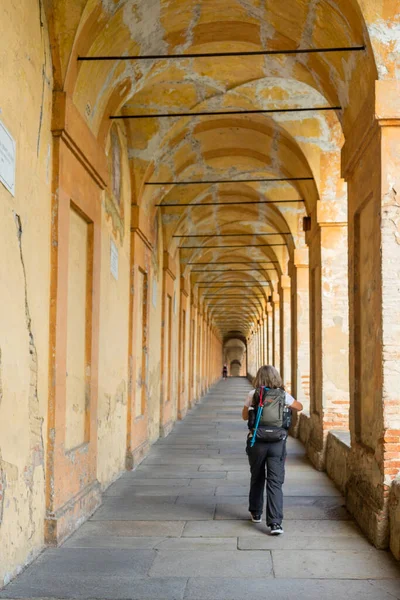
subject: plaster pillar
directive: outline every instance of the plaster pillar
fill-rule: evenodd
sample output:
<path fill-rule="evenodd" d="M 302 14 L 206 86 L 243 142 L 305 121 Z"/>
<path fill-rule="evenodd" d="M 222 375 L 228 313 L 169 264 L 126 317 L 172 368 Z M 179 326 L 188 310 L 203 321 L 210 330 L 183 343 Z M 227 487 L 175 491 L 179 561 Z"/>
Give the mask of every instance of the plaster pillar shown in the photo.
<path fill-rule="evenodd" d="M 267 315 L 265 314 L 263 318 L 263 347 L 264 351 L 263 356 L 263 364 L 266 365 L 268 364 L 268 328 Z"/>
<path fill-rule="evenodd" d="M 328 222 L 329 215 L 324 213 L 324 207 L 319 204 L 311 219 L 312 228 L 305 237 L 310 249 L 310 348 L 311 355 L 310 406 L 311 429 L 307 447 L 309 456 L 317 468 L 323 469 L 325 464 L 326 436 L 330 430 L 344 431 L 348 430 L 349 388 L 348 357 L 349 338 L 348 329 L 348 280 L 347 257 L 347 222 Z"/>
<path fill-rule="evenodd" d="M 272 363 L 279 371 L 280 367 L 280 300 L 278 292 L 274 292 L 272 297 L 273 315 L 273 359 Z"/>
<path fill-rule="evenodd" d="M 309 281 L 308 248 L 300 250 L 295 250 L 294 263 L 291 268 L 293 308 L 292 316 L 292 392 L 295 398 L 299 400 L 304 406 L 304 413 L 309 415 L 310 409 L 310 342 L 309 319 Z"/>
<path fill-rule="evenodd" d="M 399 375 L 400 353 L 400 304 L 399 300 L 400 256 L 399 234 L 400 224 L 399 192 L 400 188 L 400 128 L 399 81 L 375 81 L 374 117 L 367 123 L 361 122 L 351 138 L 347 139 L 342 155 L 343 172 L 348 183 L 349 203 L 350 348 L 351 400 L 350 424 L 351 436 L 351 451 L 347 489 L 347 503 L 350 510 L 371 540 L 380 548 L 388 545 L 389 522 L 388 517 L 390 488 L 400 469 L 400 394 Z"/>
<path fill-rule="evenodd" d="M 281 361 L 280 372 L 286 390 L 291 393 L 292 384 L 291 379 L 291 286 L 290 277 L 286 275 L 282 275 L 280 284 L 281 310 Z"/>
<path fill-rule="evenodd" d="M 181 276 L 180 284 L 180 308 L 179 331 L 179 337 L 180 341 L 178 351 L 179 351 L 178 386 L 178 419 L 182 420 L 185 416 L 188 408 L 188 393 L 186 360 L 188 339 L 189 341 L 191 336 L 187 334 L 188 312 L 189 306 L 188 295 L 189 297 L 188 286 L 188 282 L 185 278 Z"/>
<path fill-rule="evenodd" d="M 268 303 L 266 309 L 267 313 L 266 318 L 267 316 L 267 364 L 273 364 L 273 307 L 271 303 Z"/>
<path fill-rule="evenodd" d="M 176 273 L 174 260 L 168 252 L 164 250 L 163 261 L 163 283 L 162 312 L 163 316 L 161 336 L 161 391 L 160 414 L 160 437 L 166 437 L 173 427 L 174 415 L 174 382 L 175 368 L 173 336 L 174 330 L 174 300 Z"/>

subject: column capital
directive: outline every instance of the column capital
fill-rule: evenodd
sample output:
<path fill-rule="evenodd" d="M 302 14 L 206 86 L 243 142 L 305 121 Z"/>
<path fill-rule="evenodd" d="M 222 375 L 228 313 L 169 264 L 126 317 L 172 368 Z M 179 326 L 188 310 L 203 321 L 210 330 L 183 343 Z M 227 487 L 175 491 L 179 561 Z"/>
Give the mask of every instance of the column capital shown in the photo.
<path fill-rule="evenodd" d="M 293 264 L 296 268 L 307 267 L 308 269 L 309 263 L 309 255 L 308 246 L 307 248 L 295 249 L 294 252 L 294 257 Z"/>
<path fill-rule="evenodd" d="M 335 212 L 329 202 L 323 202 L 318 199 L 316 206 L 316 220 L 319 227 L 347 227 L 347 221 L 343 221 L 339 218 L 336 218 Z"/>
<path fill-rule="evenodd" d="M 164 250 L 163 257 L 163 270 L 169 274 L 172 280 L 176 280 L 176 274 L 174 261 L 168 251 Z"/>
<path fill-rule="evenodd" d="M 284 289 L 290 289 L 291 285 L 291 281 L 289 276 L 287 275 L 281 275 L 280 284 L 281 288 Z"/>
<path fill-rule="evenodd" d="M 278 304 L 279 306 L 280 298 L 279 293 L 275 291 L 274 291 L 272 295 L 272 303 L 274 304 Z"/>

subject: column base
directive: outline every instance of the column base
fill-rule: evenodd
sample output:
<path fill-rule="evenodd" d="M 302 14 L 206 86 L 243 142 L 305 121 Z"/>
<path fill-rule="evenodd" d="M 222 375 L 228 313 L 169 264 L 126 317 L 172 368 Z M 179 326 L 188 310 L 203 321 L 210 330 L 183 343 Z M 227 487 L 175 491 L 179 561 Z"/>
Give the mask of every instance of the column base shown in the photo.
<path fill-rule="evenodd" d="M 188 412 L 188 408 L 186 407 L 181 410 L 178 411 L 178 420 L 183 420 L 186 416 Z"/>
<path fill-rule="evenodd" d="M 132 450 L 128 450 L 126 454 L 125 463 L 126 470 L 132 470 L 142 462 L 147 455 L 149 451 L 150 447 L 149 441 L 147 440 L 141 444 L 137 447 Z"/>
<path fill-rule="evenodd" d="M 388 499 L 384 499 L 382 508 L 378 508 L 370 497 L 365 492 L 362 485 L 351 477 L 347 483 L 346 496 L 346 507 L 355 519 L 362 530 L 373 544 L 379 549 L 387 549 L 389 546 L 389 536 Z"/>
<path fill-rule="evenodd" d="M 172 430 L 174 424 L 172 420 L 171 420 L 166 423 L 161 425 L 160 426 L 160 437 L 163 438 L 167 437 Z"/>
<path fill-rule="evenodd" d="M 87 486 L 65 504 L 53 513 L 47 513 L 45 520 L 45 543 L 49 546 L 58 546 L 89 518 L 101 504 L 102 497 L 100 483 L 96 480 Z"/>

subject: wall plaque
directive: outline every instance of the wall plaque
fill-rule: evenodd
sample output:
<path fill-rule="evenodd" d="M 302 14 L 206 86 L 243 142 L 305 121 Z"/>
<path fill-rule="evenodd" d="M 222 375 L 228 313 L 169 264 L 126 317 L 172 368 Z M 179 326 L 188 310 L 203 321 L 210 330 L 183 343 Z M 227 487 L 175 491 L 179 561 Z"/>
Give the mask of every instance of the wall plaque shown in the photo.
<path fill-rule="evenodd" d="M 0 120 L 0 180 L 9 192 L 15 197 L 15 181 L 16 159 L 16 154 L 15 141 L 14 139 Z"/>
<path fill-rule="evenodd" d="M 116 280 L 118 280 L 118 261 L 119 263 L 118 249 L 116 245 L 112 239 L 111 238 L 110 251 L 110 267 L 111 273 Z"/>

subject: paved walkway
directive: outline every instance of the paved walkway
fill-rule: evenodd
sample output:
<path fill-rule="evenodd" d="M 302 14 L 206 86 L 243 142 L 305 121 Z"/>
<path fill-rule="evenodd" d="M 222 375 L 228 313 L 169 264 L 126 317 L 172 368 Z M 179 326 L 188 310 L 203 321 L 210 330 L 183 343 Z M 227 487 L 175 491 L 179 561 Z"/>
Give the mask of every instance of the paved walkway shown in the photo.
<path fill-rule="evenodd" d="M 241 407 L 250 384 L 244 379 L 235 378 L 218 384 L 211 392 L 170 435 L 153 446 L 149 456 L 134 472 L 124 474 L 106 493 L 102 507 L 61 548 L 48 550 L 0 594 L 0 598 L 51 598 L 159 600 L 258 600 L 270 598 L 276 600 L 387 600 L 400 599 L 400 568 L 389 553 L 377 551 L 369 545 L 345 510 L 339 493 L 325 475 L 314 470 L 306 460 L 302 446 L 295 440 L 289 441 L 285 490 L 285 534 L 279 538 L 268 536 L 265 524 L 255 525 L 248 520 L 247 503 L 249 472 L 244 450 L 245 424 L 240 418 Z"/>

